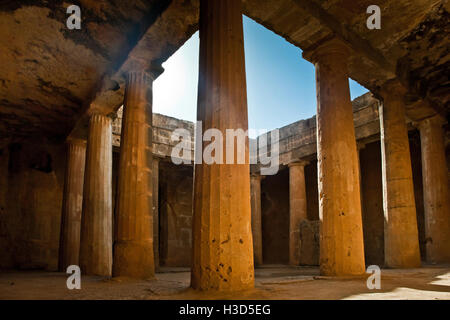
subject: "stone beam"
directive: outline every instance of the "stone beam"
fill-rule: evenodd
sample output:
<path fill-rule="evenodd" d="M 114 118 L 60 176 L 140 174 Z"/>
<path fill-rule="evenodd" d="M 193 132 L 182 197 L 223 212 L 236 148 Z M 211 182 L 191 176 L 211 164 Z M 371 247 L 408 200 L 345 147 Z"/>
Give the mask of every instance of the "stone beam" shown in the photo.
<path fill-rule="evenodd" d="M 292 0 L 293 3 L 307 13 L 316 18 L 323 25 L 332 31 L 338 37 L 349 45 L 352 49 L 368 58 L 375 64 L 380 67 L 393 76 L 395 76 L 395 66 L 385 59 L 385 57 L 366 40 L 355 33 L 348 28 L 331 14 L 324 10 L 320 5 L 313 1 Z M 305 48 L 305 51 L 309 51 L 321 44 L 319 43 L 309 48 Z"/>

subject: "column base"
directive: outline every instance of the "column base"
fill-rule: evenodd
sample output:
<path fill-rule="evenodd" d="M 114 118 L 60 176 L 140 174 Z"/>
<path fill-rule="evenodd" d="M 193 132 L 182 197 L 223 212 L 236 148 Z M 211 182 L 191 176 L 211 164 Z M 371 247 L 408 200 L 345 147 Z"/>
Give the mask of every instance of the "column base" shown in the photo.
<path fill-rule="evenodd" d="M 391 269 L 412 269 L 421 268 L 421 261 L 407 261 L 403 263 L 401 263 L 385 262 L 385 267 Z"/>
<path fill-rule="evenodd" d="M 365 266 L 361 266 L 361 268 L 349 270 L 349 269 L 341 271 L 336 271 L 335 268 L 329 266 L 325 266 L 322 262 L 320 265 L 320 276 L 335 277 L 346 277 L 361 276 L 366 274 Z"/>
<path fill-rule="evenodd" d="M 153 279 L 155 271 L 153 249 L 153 240 L 148 240 L 146 241 L 121 241 L 115 242 L 114 247 L 113 273 L 113 277 L 126 277 L 141 279 Z"/>
<path fill-rule="evenodd" d="M 110 265 L 103 263 L 95 264 L 97 265 L 84 263 L 80 261 L 80 267 L 82 275 L 96 276 L 105 277 L 111 277 L 111 269 Z"/>
<path fill-rule="evenodd" d="M 409 256 L 411 257 L 403 257 L 401 261 L 397 261 L 399 260 L 391 257 L 386 257 L 385 260 L 385 266 L 386 268 L 395 269 L 411 269 L 420 268 L 421 266 L 421 260 L 419 255 L 419 257 L 413 256 Z"/>
<path fill-rule="evenodd" d="M 432 257 L 434 258 L 427 258 L 426 261 L 427 263 L 435 265 L 438 264 L 450 264 L 450 257 L 446 256 L 438 256 L 436 255 Z"/>
<path fill-rule="evenodd" d="M 437 244 L 433 243 L 433 239 L 427 241 L 426 246 L 426 262 L 432 264 L 446 264 L 450 263 L 450 240 L 440 239 L 438 240 L 442 240 L 441 243 Z"/>

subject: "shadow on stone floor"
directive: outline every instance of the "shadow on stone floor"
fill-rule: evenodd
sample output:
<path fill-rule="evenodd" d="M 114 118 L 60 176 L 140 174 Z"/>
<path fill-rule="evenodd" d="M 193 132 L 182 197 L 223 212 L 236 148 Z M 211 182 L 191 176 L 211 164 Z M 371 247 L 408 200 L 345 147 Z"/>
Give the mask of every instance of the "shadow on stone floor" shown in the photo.
<path fill-rule="evenodd" d="M 99 277 L 82 277 L 82 290 L 68 290 L 66 286 L 67 275 L 63 273 L 32 271 L 9 271 L 0 273 L 0 299 L 110 299 L 114 300 L 129 299 L 258 299 L 264 300 L 275 299 L 289 300 L 302 299 L 312 300 L 324 299 L 450 299 L 450 266 L 425 266 L 425 268 L 406 270 L 382 269 L 381 282 L 382 290 L 368 290 L 366 283 L 367 277 L 339 278 L 329 278 L 318 277 L 320 270 L 316 267 L 295 267 L 272 265 L 255 269 L 256 278 L 254 290 L 231 293 L 213 293 L 198 292 L 189 288 L 190 280 L 190 273 L 188 268 L 161 268 L 157 274 L 155 280 L 147 281 L 139 281 L 120 279 L 107 279 Z"/>

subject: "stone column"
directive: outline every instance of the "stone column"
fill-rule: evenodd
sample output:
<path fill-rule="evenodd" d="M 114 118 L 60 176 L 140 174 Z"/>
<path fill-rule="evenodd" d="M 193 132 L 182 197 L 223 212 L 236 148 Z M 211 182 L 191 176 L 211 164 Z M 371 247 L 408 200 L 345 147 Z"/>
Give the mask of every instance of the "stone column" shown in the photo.
<path fill-rule="evenodd" d="M 392 81 L 385 86 L 381 92 L 384 100 L 379 109 L 380 119 L 382 158 L 383 186 L 383 202 L 385 221 L 385 263 L 387 267 L 396 268 L 410 268 L 419 267 L 421 263 L 420 258 L 418 230 L 414 194 L 410 152 L 403 99 L 406 92 L 400 84 Z"/>
<path fill-rule="evenodd" d="M 263 264 L 262 237 L 262 233 L 261 200 L 261 182 L 262 178 L 260 174 L 251 174 L 251 210 L 252 214 L 251 221 L 253 241 L 254 261 L 254 265 L 258 266 Z"/>
<path fill-rule="evenodd" d="M 362 180 L 361 161 L 361 155 L 360 157 L 361 151 L 365 148 L 365 144 L 362 142 L 358 142 L 357 140 L 357 148 L 358 166 L 359 173 L 360 191 L 360 197 L 361 207 L 362 217 L 364 214 L 364 204 L 362 192 Z"/>
<path fill-rule="evenodd" d="M 423 185 L 425 216 L 426 260 L 431 263 L 446 263 L 450 262 L 450 200 L 448 176 L 448 170 L 445 155 L 444 132 L 442 127 L 445 123 L 445 119 L 438 115 L 424 120 L 419 123 L 421 143 Z"/>
<path fill-rule="evenodd" d="M 152 178 L 153 182 L 153 228 L 154 254 L 155 268 L 158 269 L 160 263 L 159 260 L 159 163 L 160 159 L 155 157 L 153 160 Z"/>
<path fill-rule="evenodd" d="M 67 159 L 65 175 L 61 225 L 59 267 L 60 271 L 65 272 L 68 266 L 73 265 L 79 265 L 80 236 L 83 194 L 84 175 L 86 152 L 86 141 L 77 139 L 71 139 L 67 141 Z"/>
<path fill-rule="evenodd" d="M 365 143 L 358 141 L 357 142 L 357 151 L 358 163 L 360 175 L 360 182 L 361 180 L 361 162 L 360 158 L 361 150 L 365 149 L 366 146 Z"/>
<path fill-rule="evenodd" d="M 225 139 L 227 129 L 241 129 L 245 132 L 248 128 L 245 66 L 241 0 L 200 0 L 200 58 L 198 119 L 203 125 L 203 132 L 212 127 L 220 130 L 224 139 L 224 147 L 218 146 L 213 154 L 217 160 L 222 158 L 224 164 L 208 164 L 204 162 L 195 166 L 193 232 L 193 264 L 191 276 L 191 284 L 194 289 L 226 291 L 252 288 L 254 284 L 253 246 L 251 232 L 250 175 L 248 138 L 245 139 L 245 148 L 241 152 L 245 157 L 245 164 L 236 164 L 236 153 L 234 164 L 226 164 Z M 203 151 L 211 142 L 200 142 L 198 150 Z M 239 143 L 235 149 L 241 149 L 243 143 Z M 229 150 L 229 156 L 235 150 Z"/>
<path fill-rule="evenodd" d="M 307 208 L 306 189 L 304 168 L 308 163 L 304 161 L 289 163 L 289 185 L 290 207 L 289 230 L 289 264 L 296 266 L 300 265 L 300 224 L 302 220 L 307 220 Z"/>
<path fill-rule="evenodd" d="M 348 78 L 347 59 L 351 52 L 346 47 L 339 39 L 335 38 L 322 44 L 312 52 L 305 52 L 304 57 L 315 62 L 316 72 L 316 83 L 318 100 L 317 123 L 319 210 L 319 216 L 321 221 L 320 234 L 320 266 L 321 274 L 332 276 L 356 275 L 365 273 L 365 267 L 360 192 L 359 169 L 352 109 Z"/>
<path fill-rule="evenodd" d="M 112 118 L 99 114 L 95 114 L 90 117 L 86 157 L 83 197 L 83 206 L 81 228 L 80 255 L 80 267 L 83 274 L 105 276 L 111 276 L 112 270 Z"/>
<path fill-rule="evenodd" d="M 122 124 L 121 142 L 116 211 L 113 276 L 118 277 L 126 277 L 146 279 L 153 278 L 155 269 L 153 243 L 153 200 L 152 195 L 153 191 L 152 168 L 153 170 L 152 145 L 152 75 L 144 71 L 129 71 L 127 77 Z"/>

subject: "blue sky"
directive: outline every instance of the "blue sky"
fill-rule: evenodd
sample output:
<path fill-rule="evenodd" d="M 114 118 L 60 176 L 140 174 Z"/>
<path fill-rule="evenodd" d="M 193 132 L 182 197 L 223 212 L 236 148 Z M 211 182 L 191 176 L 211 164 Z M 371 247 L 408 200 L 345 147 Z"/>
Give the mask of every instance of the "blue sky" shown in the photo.
<path fill-rule="evenodd" d="M 309 118 L 316 114 L 316 102 L 315 73 L 313 64 L 303 59 L 301 50 L 289 43 L 284 39 L 250 19 L 244 16 L 244 29 L 246 64 L 249 119 L 249 128 L 259 130 L 271 130 L 282 127 L 299 120 Z M 159 113 L 181 119 L 192 121 L 196 121 L 198 73 L 199 36 L 197 32 L 171 57 L 163 65 L 165 71 L 154 83 L 153 111 Z M 368 91 L 354 81 L 350 79 L 350 87 L 352 100 Z"/>

